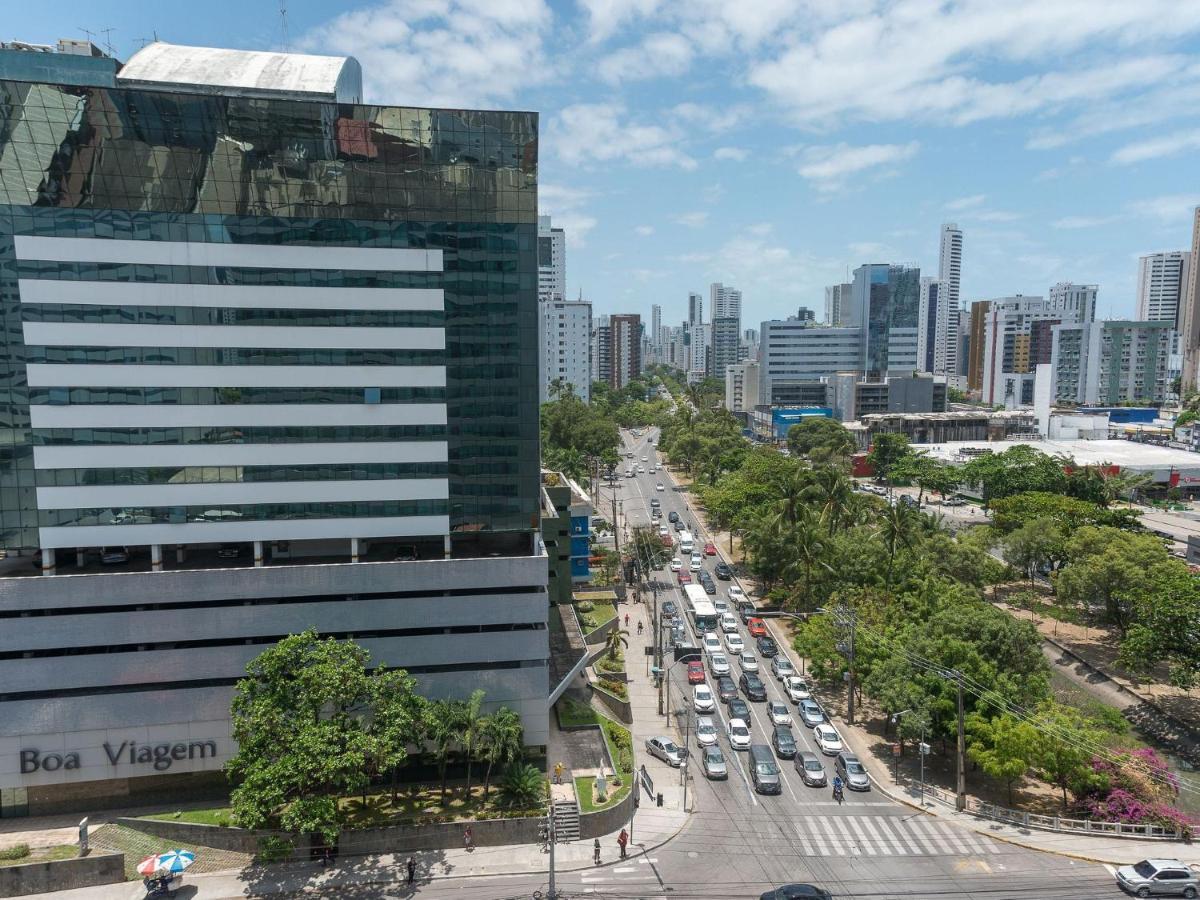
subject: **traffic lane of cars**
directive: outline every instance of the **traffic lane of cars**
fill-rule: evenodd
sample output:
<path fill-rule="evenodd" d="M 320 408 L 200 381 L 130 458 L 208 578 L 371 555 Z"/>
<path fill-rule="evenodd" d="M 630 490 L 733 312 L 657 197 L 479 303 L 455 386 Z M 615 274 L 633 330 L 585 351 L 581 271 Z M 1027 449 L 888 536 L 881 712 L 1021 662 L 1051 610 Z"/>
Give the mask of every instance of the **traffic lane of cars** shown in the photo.
<path fill-rule="evenodd" d="M 792 730 L 798 754 L 806 751 L 818 757 L 825 767 L 827 786 L 832 783 L 836 758 L 823 753 L 811 730 L 802 720 L 797 704 L 792 703 L 781 683 L 774 675 L 769 661 L 760 658 L 758 674 L 766 690 L 766 701 L 748 702 L 751 718 L 747 723 L 751 728 L 753 743 L 770 745 L 774 725 L 767 712 L 771 702 L 781 703 L 788 707 L 792 720 Z M 794 770 L 794 760 L 775 755 L 786 790 L 798 804 L 806 794 L 819 789 L 805 784 L 803 778 Z M 677 602 L 687 631 L 696 647 L 703 648 L 702 639 L 695 632 L 680 591 Z M 718 700 L 716 714 L 720 716 L 724 741 L 723 752 L 740 753 L 729 746 L 727 735 L 728 717 L 726 704 Z M 756 655 L 757 640 L 739 620 L 738 632 L 750 653 Z M 677 512 L 690 518 L 691 513 L 681 496 L 671 491 L 671 505 Z M 735 684 L 739 682 L 742 671 L 737 658 L 730 653 L 725 654 L 730 661 Z M 698 544 L 707 543 L 710 538 L 697 522 L 692 524 Z M 715 575 L 715 567 L 720 558 L 704 556 L 704 569 Z M 706 657 L 703 666 L 715 694 L 717 686 Z M 779 654 L 786 658 L 796 667 L 789 651 L 782 642 L 777 642 Z M 725 584 L 723 592 L 718 582 L 718 591 L 727 597 L 728 587 L 736 581 Z M 664 517 L 670 512 L 664 499 Z M 852 795 L 846 794 L 847 802 Z"/>

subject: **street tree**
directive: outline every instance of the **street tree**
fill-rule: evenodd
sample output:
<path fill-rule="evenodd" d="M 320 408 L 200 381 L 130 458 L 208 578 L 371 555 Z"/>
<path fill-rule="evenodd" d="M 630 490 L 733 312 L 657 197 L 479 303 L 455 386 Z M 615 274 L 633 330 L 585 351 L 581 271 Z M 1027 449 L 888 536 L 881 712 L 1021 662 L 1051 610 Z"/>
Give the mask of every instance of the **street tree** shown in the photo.
<path fill-rule="evenodd" d="M 992 524 L 999 532 L 1008 533 L 1033 520 L 1050 519 L 1068 536 L 1081 526 L 1106 526 L 1129 530 L 1136 529 L 1139 514 L 1133 510 L 1107 508 L 1095 503 L 1069 496 L 1041 491 L 1028 491 L 993 500 L 989 504 L 992 514 Z"/>
<path fill-rule="evenodd" d="M 1169 558 L 1152 566 L 1144 574 L 1143 588 L 1134 597 L 1133 624 L 1128 628 L 1119 650 L 1119 662 L 1134 673 L 1149 678 L 1159 663 L 1167 663 L 1170 683 L 1188 690 L 1200 683 L 1200 644 L 1196 627 L 1200 620 L 1200 585 L 1184 563 Z"/>
<path fill-rule="evenodd" d="M 891 477 L 891 468 L 912 452 L 908 439 L 902 433 L 878 433 L 873 437 L 871 447 L 867 457 L 868 464 L 873 468 L 876 478 L 885 480 Z"/>
<path fill-rule="evenodd" d="M 1039 732 L 1031 725 L 1006 714 L 989 717 L 976 712 L 965 721 L 968 738 L 967 754 L 989 776 L 1005 782 L 1009 806 L 1013 806 L 1013 789 L 1015 782 L 1027 773 L 1038 759 Z"/>
<path fill-rule="evenodd" d="M 993 500 L 1031 491 L 1063 493 L 1067 483 L 1065 468 L 1072 465 L 1071 459 L 1048 455 L 1027 445 L 1019 444 L 999 454 L 987 454 L 971 460 L 961 467 L 962 482 L 979 486 L 985 503 L 990 504 Z"/>
<path fill-rule="evenodd" d="M 1036 573 L 1064 557 L 1066 540 L 1064 533 L 1053 519 L 1043 518 L 1030 520 L 1003 538 L 1004 557 L 1008 563 L 1027 575 L 1032 590 Z"/>
<path fill-rule="evenodd" d="M 497 765 L 508 766 L 521 759 L 523 751 L 523 728 L 519 714 L 506 707 L 501 707 L 485 719 L 481 731 L 481 756 L 486 765 L 485 773 L 484 800 L 489 797 L 493 767 Z"/>
<path fill-rule="evenodd" d="M 1170 559 L 1161 542 L 1153 535 L 1132 533 L 1108 527 L 1086 526 L 1075 531 L 1066 543 L 1065 556 L 1068 561 L 1056 575 L 1056 585 L 1059 596 L 1066 602 L 1076 604 L 1086 610 L 1097 604 L 1103 608 L 1105 620 L 1116 626 L 1122 637 L 1132 623 L 1135 612 L 1142 607 L 1150 589 L 1146 579 L 1147 572 Z"/>
<path fill-rule="evenodd" d="M 1076 796 L 1083 795 L 1103 782 L 1103 776 L 1098 775 L 1091 765 L 1094 749 L 1105 737 L 1093 727 L 1078 710 L 1048 700 L 1041 707 L 1032 723 L 1038 735 L 1034 750 L 1033 767 L 1040 772 L 1043 778 L 1060 789 L 1062 807 L 1066 810 L 1069 791 Z"/>
<path fill-rule="evenodd" d="M 281 640 L 247 664 L 247 676 L 238 682 L 231 710 L 238 751 L 225 768 L 236 786 L 230 794 L 234 821 L 243 828 L 276 828 L 320 836 L 330 844 L 346 824 L 346 813 L 339 799 L 364 790 L 373 769 L 401 765 L 409 747 L 420 739 L 423 703 L 415 693 L 413 680 L 400 670 L 371 670 L 368 651 L 350 642 L 320 637 L 313 629 Z"/>
<path fill-rule="evenodd" d="M 803 457 L 844 458 L 852 455 L 857 446 L 854 437 L 842 423 L 825 416 L 808 416 L 798 423 L 791 426 L 787 432 L 787 445 L 790 452 L 794 455 Z"/>

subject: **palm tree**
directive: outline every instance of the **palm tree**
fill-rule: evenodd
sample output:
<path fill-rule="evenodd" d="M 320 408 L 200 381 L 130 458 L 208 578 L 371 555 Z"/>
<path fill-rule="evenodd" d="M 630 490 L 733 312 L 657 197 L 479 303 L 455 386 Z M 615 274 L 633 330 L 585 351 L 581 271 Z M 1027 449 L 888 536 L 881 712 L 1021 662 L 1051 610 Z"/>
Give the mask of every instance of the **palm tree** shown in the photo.
<path fill-rule="evenodd" d="M 848 479 L 841 470 L 832 466 L 821 466 L 813 471 L 812 483 L 810 487 L 810 494 L 820 503 L 821 515 L 828 525 L 828 532 L 830 536 L 834 534 L 846 510 L 848 501 L 853 493 Z"/>
<path fill-rule="evenodd" d="M 780 498 L 777 503 L 777 519 L 781 522 L 792 526 L 797 522 L 805 505 L 810 485 L 810 471 L 806 469 L 796 469 L 785 478 L 780 486 Z"/>
<path fill-rule="evenodd" d="M 434 745 L 434 752 L 440 780 L 440 805 L 445 805 L 448 760 L 451 750 L 461 736 L 462 702 L 443 699 L 439 699 L 431 702 L 429 707 L 428 734 Z"/>
<path fill-rule="evenodd" d="M 888 554 L 888 564 L 885 585 L 885 594 L 889 599 L 896 555 L 902 547 L 911 549 L 913 534 L 917 521 L 917 514 L 908 504 L 898 502 L 889 506 L 883 516 L 880 532 Z"/>
<path fill-rule="evenodd" d="M 490 782 L 493 766 L 497 764 L 510 765 L 521 757 L 523 749 L 523 726 L 517 713 L 506 707 L 502 707 L 484 720 L 483 737 L 483 758 L 486 762 L 484 800 L 488 798 L 490 790 Z"/>
<path fill-rule="evenodd" d="M 1101 486 L 1107 503 L 1124 498 L 1131 506 L 1134 493 L 1153 481 L 1153 477 L 1150 473 L 1142 472 L 1135 472 L 1124 469 L 1115 469 L 1109 464 L 1101 464 L 1097 469 L 1101 479 Z"/>
<path fill-rule="evenodd" d="M 615 660 L 619 651 L 622 646 L 628 649 L 629 643 L 628 639 L 629 633 L 627 630 L 614 627 L 608 634 L 606 638 L 606 649 L 609 660 Z"/>
<path fill-rule="evenodd" d="M 813 577 L 815 569 L 833 570 L 825 559 L 826 541 L 824 530 L 818 516 L 806 507 L 802 507 L 802 515 L 789 535 L 794 557 L 787 570 L 789 576 L 803 572 L 805 599 L 811 602 L 814 591 Z"/>
<path fill-rule="evenodd" d="M 466 797 L 469 801 L 471 791 L 472 769 L 473 758 L 478 748 L 478 743 L 483 720 L 482 713 L 482 704 L 485 693 L 482 689 L 476 689 L 462 707 L 462 717 L 460 722 L 461 732 L 461 742 L 466 759 Z"/>

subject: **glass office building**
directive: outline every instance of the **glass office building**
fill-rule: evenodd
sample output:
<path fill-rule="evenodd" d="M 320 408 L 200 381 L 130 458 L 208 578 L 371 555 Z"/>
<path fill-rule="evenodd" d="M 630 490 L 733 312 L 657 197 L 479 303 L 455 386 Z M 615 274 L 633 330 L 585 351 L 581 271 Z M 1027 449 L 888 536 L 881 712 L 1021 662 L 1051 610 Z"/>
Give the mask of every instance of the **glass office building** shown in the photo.
<path fill-rule="evenodd" d="M 77 748 L 85 759 L 73 772 L 30 770 L 18 752 L 0 754 L 0 813 L 62 807 L 64 782 L 113 782 L 112 797 L 138 793 L 137 776 L 164 773 L 124 769 L 97 749 L 157 730 L 161 739 L 214 741 L 215 752 L 171 772 L 213 770 L 229 755 L 227 703 L 233 682 L 262 645 L 310 625 L 364 641 L 381 664 L 409 667 L 432 695 L 455 695 L 479 686 L 522 713 L 528 743 L 546 742 L 546 558 L 538 537 L 537 114 L 361 105 L 354 60 L 154 45 L 117 71 L 116 86 L 0 81 L 0 307 L 5 345 L 0 374 L 0 540 L 10 552 L 0 588 L 0 746 Z M 196 713 L 165 720 L 134 711 L 164 704 Z M 252 83 L 240 77 L 249 71 L 276 73 Z M 230 83 L 204 83 L 214 70 Z"/>

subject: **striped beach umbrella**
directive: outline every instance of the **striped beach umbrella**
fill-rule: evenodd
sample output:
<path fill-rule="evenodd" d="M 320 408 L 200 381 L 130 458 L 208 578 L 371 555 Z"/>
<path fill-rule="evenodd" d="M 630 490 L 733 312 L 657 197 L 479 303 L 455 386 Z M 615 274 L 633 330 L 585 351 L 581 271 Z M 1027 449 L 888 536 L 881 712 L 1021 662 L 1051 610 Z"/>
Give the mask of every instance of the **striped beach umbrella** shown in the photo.
<path fill-rule="evenodd" d="M 190 851 L 176 849 L 145 858 L 138 866 L 137 871 L 143 875 L 151 875 L 157 872 L 165 871 L 174 873 L 183 871 L 195 862 L 195 854 Z"/>

